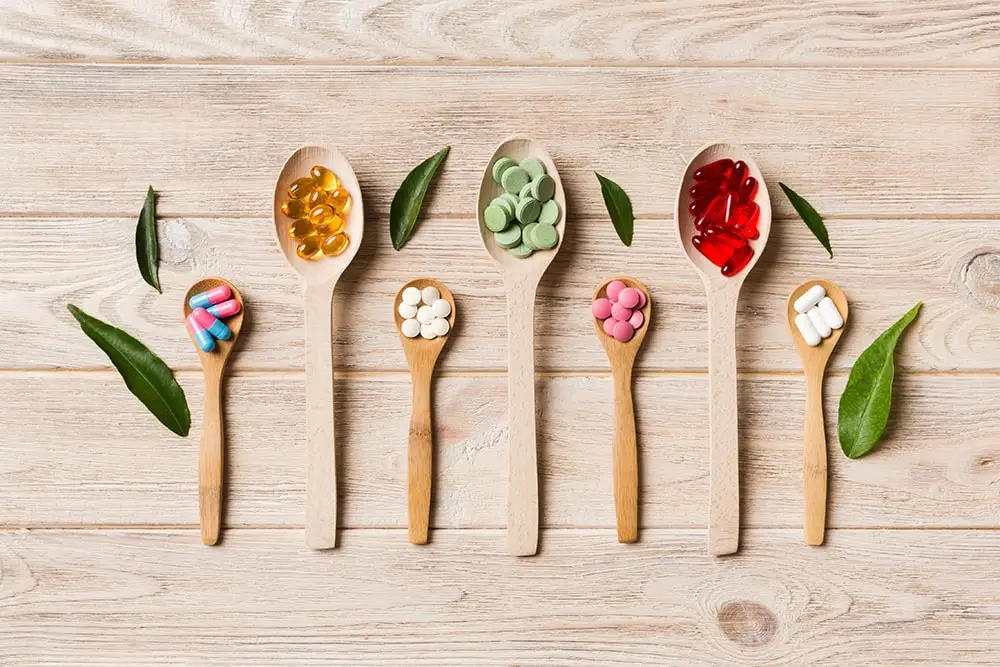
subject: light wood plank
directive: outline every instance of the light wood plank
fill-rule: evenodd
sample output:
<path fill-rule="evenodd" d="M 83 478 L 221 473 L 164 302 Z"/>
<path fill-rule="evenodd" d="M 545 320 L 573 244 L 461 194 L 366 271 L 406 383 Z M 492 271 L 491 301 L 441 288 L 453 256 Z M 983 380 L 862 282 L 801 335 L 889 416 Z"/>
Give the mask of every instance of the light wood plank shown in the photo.
<path fill-rule="evenodd" d="M 251 314 L 233 363 L 237 369 L 303 369 L 304 320 L 300 285 L 273 242 L 273 227 L 268 220 L 160 220 L 162 297 L 143 283 L 135 266 L 132 219 L 25 219 L 0 221 L 0 309 L 6 345 L 0 346 L 0 368 L 108 368 L 107 358 L 82 333 L 64 307 L 68 301 L 135 334 L 177 369 L 199 368 L 179 314 L 186 287 L 206 275 L 225 275 L 243 291 Z M 996 333 L 1000 325 L 1000 259 L 984 242 L 994 227 L 989 221 L 832 221 L 830 225 L 837 256 L 832 262 L 800 221 L 775 223 L 766 254 L 743 289 L 738 317 L 738 366 L 741 371 L 801 371 L 785 322 L 785 300 L 796 284 L 810 277 L 827 277 L 843 287 L 851 304 L 851 321 L 830 366 L 843 372 L 876 336 L 920 299 L 926 304 L 916 326 L 904 338 L 896 356 L 901 372 L 940 370 L 997 370 Z M 636 368 L 643 370 L 702 370 L 706 368 L 707 320 L 703 288 L 678 248 L 668 221 L 639 221 L 632 248 L 621 247 L 608 220 L 587 217 L 568 227 L 566 245 L 542 280 L 536 310 L 536 367 L 542 371 L 608 370 L 607 360 L 593 331 L 589 307 L 593 290 L 606 277 L 627 272 L 647 283 L 657 307 Z M 406 370 L 392 312 L 393 297 L 400 286 L 417 275 L 436 275 L 454 291 L 460 310 L 455 333 L 440 361 L 441 370 L 505 370 L 507 362 L 505 303 L 501 278 L 484 249 L 473 221 L 434 219 L 424 221 L 403 252 L 392 251 L 385 225 L 376 222 L 337 292 L 336 362 L 341 370 Z"/>
<path fill-rule="evenodd" d="M 82 0 L 6 0 L 0 3 L 0 57 L 11 59 L 56 59 L 145 61 L 167 59 L 240 61 L 269 59 L 357 63 L 566 64 L 582 63 L 661 64 L 748 63 L 758 65 L 995 65 L 1000 57 L 1000 27 L 996 6 L 988 1 L 937 0 L 916 2 L 824 0 L 741 2 L 734 0 L 643 0 L 622 5 L 618 0 L 573 0 L 542 4 L 521 0 L 505 4 L 502 12 L 489 0 L 428 3 L 415 0 L 321 0 L 306 2 L 295 0 L 116 0 L 98 3 Z"/>
<path fill-rule="evenodd" d="M 497 142 L 513 132 L 529 132 L 544 143 L 559 167 L 568 197 L 568 223 L 583 215 L 603 215 L 604 208 L 593 169 L 613 178 L 628 191 L 639 215 L 668 217 L 685 163 L 703 142 L 733 136 L 752 152 L 767 179 L 787 182 L 829 216 L 993 215 L 1000 210 L 1000 183 L 995 134 L 1000 112 L 988 72 L 962 70 L 563 68 L 382 68 L 274 66 L 7 66 L 0 67 L 0 183 L 0 213 L 84 213 L 134 215 L 149 183 L 161 191 L 160 212 L 165 215 L 269 216 L 274 176 L 295 147 L 316 142 L 335 144 L 352 160 L 375 224 L 385 219 L 393 193 L 410 169 L 446 144 L 454 145 L 426 211 L 471 219 L 482 170 Z M 778 217 L 793 215 L 785 199 L 775 196 Z"/>
<path fill-rule="evenodd" d="M 197 438 L 202 414 L 194 409 L 193 438 L 179 439 L 154 421 L 112 373 L 10 373 L 0 376 L 0 420 L 6 432 L 0 446 L 1 526 L 89 525 L 197 525 Z M 826 407 L 830 437 L 830 527 L 997 527 L 1000 509 L 1000 417 L 995 408 L 1000 378 L 912 376 L 900 371 L 896 387 L 894 413 L 885 441 L 866 459 L 850 461 L 838 450 L 835 407 L 846 378 L 828 379 Z M 225 525 L 303 525 L 305 481 L 304 376 L 265 375 L 235 376 L 227 383 L 226 412 L 228 436 Z M 611 442 L 612 379 L 605 376 L 539 379 L 536 386 L 542 526 L 614 527 Z M 505 527 L 506 523 L 507 467 L 506 379 L 445 377 L 435 383 L 435 455 L 431 527 Z M 635 381 L 639 461 L 640 536 L 651 527 L 703 528 L 708 512 L 707 381 L 704 375 L 640 376 Z M 410 391 L 407 377 L 338 380 L 337 436 L 342 526 L 402 528 L 406 526 L 406 453 Z M 801 527 L 802 423 L 805 399 L 804 381 L 797 377 L 744 378 L 740 381 L 742 518 L 745 527 Z M 201 405 L 201 377 L 185 373 L 180 377 L 192 407 Z"/>
<path fill-rule="evenodd" d="M 539 557 L 518 560 L 506 554 L 502 531 L 441 532 L 428 547 L 409 546 L 402 531 L 346 531 L 338 552 L 314 553 L 302 548 L 293 530 L 231 531 L 221 549 L 202 548 L 194 531 L 158 533 L 62 531 L 0 535 L 0 644 L 10 667 L 44 664 L 437 665 L 538 664 L 715 666 L 720 665 L 982 665 L 1000 662 L 1000 647 L 995 638 L 1000 581 L 990 574 L 1000 542 L 999 532 L 911 531 L 890 535 L 869 531 L 832 531 L 826 548 L 805 548 L 794 531 L 750 531 L 742 555 L 720 560 L 703 555 L 703 535 L 697 531 L 655 531 L 637 545 L 617 545 L 613 531 L 554 531 L 544 534 Z"/>

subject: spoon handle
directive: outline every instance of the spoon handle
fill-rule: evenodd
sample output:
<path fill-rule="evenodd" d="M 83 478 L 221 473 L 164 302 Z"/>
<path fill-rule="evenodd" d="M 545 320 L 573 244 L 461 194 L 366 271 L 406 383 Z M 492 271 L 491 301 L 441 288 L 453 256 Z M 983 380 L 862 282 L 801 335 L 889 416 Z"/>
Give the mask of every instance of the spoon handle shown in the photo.
<path fill-rule="evenodd" d="M 221 399 L 222 369 L 220 365 L 217 371 L 205 370 L 204 408 L 199 457 L 199 507 L 202 544 L 211 546 L 217 543 L 220 535 L 222 490 L 224 457 L 224 432 Z"/>
<path fill-rule="evenodd" d="M 411 367 L 412 397 L 412 405 L 408 449 L 408 541 L 413 544 L 426 544 L 428 540 L 428 531 L 432 483 L 433 431 L 431 405 L 431 382 L 433 369 L 425 366 Z"/>
<path fill-rule="evenodd" d="M 804 431 L 804 457 L 803 480 L 804 502 L 804 532 L 805 540 L 808 545 L 821 545 L 824 541 L 827 494 L 827 451 L 823 409 L 823 373 L 821 368 L 819 372 L 807 373 L 806 404 Z"/>
<path fill-rule="evenodd" d="M 619 543 L 632 543 L 638 540 L 638 475 L 637 442 L 634 408 L 632 393 L 632 366 L 617 367 L 613 373 L 614 383 L 614 409 L 612 454 L 614 461 L 614 498 L 618 539 Z"/>
<path fill-rule="evenodd" d="M 737 552 L 739 532 L 739 466 L 736 350 L 735 331 L 738 290 L 726 290 L 709 295 L 709 361 L 710 497 L 708 539 L 708 550 L 711 555 L 723 555 Z"/>
<path fill-rule="evenodd" d="M 539 511 L 536 439 L 533 328 L 536 282 L 522 276 L 512 276 L 506 282 L 509 350 L 508 387 L 509 472 L 507 540 L 509 552 L 517 556 L 534 555 L 537 550 Z"/>
<path fill-rule="evenodd" d="M 332 313 L 333 285 L 307 285 L 305 292 L 305 327 L 307 474 L 305 533 L 308 547 L 314 549 L 334 548 L 336 543 L 337 499 L 334 426 L 334 381 L 332 339 L 333 332 Z"/>

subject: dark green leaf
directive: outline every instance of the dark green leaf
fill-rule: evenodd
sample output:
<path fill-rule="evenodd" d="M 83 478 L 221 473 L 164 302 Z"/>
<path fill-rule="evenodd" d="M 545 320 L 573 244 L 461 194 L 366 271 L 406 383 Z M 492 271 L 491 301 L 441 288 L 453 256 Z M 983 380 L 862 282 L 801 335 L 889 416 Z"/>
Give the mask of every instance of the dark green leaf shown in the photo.
<path fill-rule="evenodd" d="M 449 152 L 451 146 L 447 146 L 436 154 L 421 163 L 408 174 L 397 191 L 391 204 L 390 213 L 390 235 L 394 249 L 399 250 L 404 246 L 416 226 L 423 201 L 428 188 L 438 168 Z"/>
<path fill-rule="evenodd" d="M 779 185 L 798 214 L 817 239 L 829 253 L 831 259 L 833 254 L 829 239 L 829 235 L 822 218 L 809 202 L 779 181 Z"/>
<path fill-rule="evenodd" d="M 629 197 L 617 183 L 594 172 L 601 186 L 602 194 L 605 204 L 613 225 L 620 239 L 625 246 L 630 246 L 633 239 L 633 229 L 634 219 L 631 201 Z"/>
<path fill-rule="evenodd" d="M 158 264 L 159 256 L 155 210 L 155 194 L 153 189 L 150 185 L 138 221 L 135 238 L 137 263 L 141 274 L 144 280 L 162 294 L 158 278 Z"/>
<path fill-rule="evenodd" d="M 851 370 L 848 381 L 840 400 L 838 429 L 841 448 L 849 458 L 858 458 L 868 453 L 881 438 L 887 423 L 891 406 L 894 371 L 894 351 L 901 335 L 916 317 L 922 304 L 918 302 L 911 310 L 879 336 L 858 358 Z"/>
<path fill-rule="evenodd" d="M 161 423 L 179 436 L 187 436 L 190 426 L 190 414 L 184 392 L 173 377 L 170 370 L 163 361 L 140 342 L 125 332 L 85 313 L 72 303 L 66 307 L 79 323 L 83 332 L 97 344 L 108 356 L 121 375 L 129 389 Z"/>

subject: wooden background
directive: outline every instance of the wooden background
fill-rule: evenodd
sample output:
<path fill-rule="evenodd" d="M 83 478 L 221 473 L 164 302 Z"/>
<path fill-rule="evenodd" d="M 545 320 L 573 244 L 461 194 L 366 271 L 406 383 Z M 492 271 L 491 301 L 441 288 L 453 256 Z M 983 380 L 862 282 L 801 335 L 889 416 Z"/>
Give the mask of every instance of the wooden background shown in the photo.
<path fill-rule="evenodd" d="M 475 665 L 519 664 L 836 665 L 1000 663 L 1000 581 L 994 573 L 1000 548 L 1000 238 L 1000 7 L 992 0 L 649 1 L 591 0 L 0 0 L 0 664 Z M 706 316 L 701 285 L 681 255 L 671 230 L 673 199 L 685 163 L 699 145 L 717 138 L 738 139 L 754 153 L 772 189 L 776 217 L 767 253 L 746 283 L 738 320 L 743 520 L 742 553 L 719 560 L 705 555 L 707 500 Z M 306 141 L 334 144 L 351 160 L 363 185 L 368 222 L 361 252 L 338 289 L 336 344 L 342 547 L 319 554 L 304 548 L 303 318 L 300 286 L 272 242 L 271 184 L 286 156 Z M 540 556 L 519 560 L 506 555 L 506 347 L 502 285 L 477 236 L 474 206 L 481 171 L 498 141 L 518 131 L 545 141 L 563 176 L 569 201 L 566 244 L 540 287 L 536 327 L 542 525 Z M 226 276 L 243 289 L 251 314 L 225 398 L 229 430 L 228 502 L 223 545 L 208 549 L 198 543 L 196 459 L 202 392 L 197 362 L 179 316 L 186 286 L 211 273 Z M 421 548 L 406 543 L 405 446 L 410 386 L 390 310 L 398 285 L 420 274 L 435 274 L 454 290 L 461 313 L 435 389 L 437 423 L 432 545 Z M 610 376 L 588 316 L 589 295 L 603 277 L 628 272 L 650 285 L 657 306 L 636 379 L 641 474 L 641 543 L 626 547 L 615 542 L 610 456 Z M 815 275 L 839 282 L 851 301 L 851 320 L 826 381 L 831 480 L 828 545 L 807 549 L 801 537 L 801 426 L 804 384 L 784 323 L 785 297 L 798 282 Z M 885 441 L 865 460 L 847 460 L 835 442 L 837 400 L 858 352 L 919 299 L 926 307 L 898 350 L 894 414 Z M 174 367 L 194 413 L 192 436 L 179 440 L 147 414 L 64 309 L 67 301 L 134 333 Z M 407 170 L 448 143 L 453 147 L 409 246 L 393 252 L 387 229 L 388 202 Z M 133 229 L 147 184 L 159 190 L 162 297 L 143 284 L 134 261 Z M 638 217 L 633 248 L 620 247 L 604 211 L 594 169 L 628 190 Z M 831 262 L 777 191 L 780 179 L 811 200 L 827 219 L 837 257 Z"/>

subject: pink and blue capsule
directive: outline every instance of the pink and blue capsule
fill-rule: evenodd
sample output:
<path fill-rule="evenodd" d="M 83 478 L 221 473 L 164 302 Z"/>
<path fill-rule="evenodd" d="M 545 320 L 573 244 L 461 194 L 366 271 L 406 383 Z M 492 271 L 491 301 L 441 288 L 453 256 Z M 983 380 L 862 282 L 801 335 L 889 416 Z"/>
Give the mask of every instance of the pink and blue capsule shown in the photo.
<path fill-rule="evenodd" d="M 217 339 L 222 340 L 228 340 L 231 336 L 231 330 L 223 322 L 207 312 L 204 308 L 197 308 L 192 311 L 191 316 L 200 327 L 205 330 Z"/>
<path fill-rule="evenodd" d="M 241 309 L 240 303 L 235 299 L 230 299 L 207 308 L 206 309 L 208 313 L 220 319 L 231 317 L 239 313 Z"/>
<path fill-rule="evenodd" d="M 200 326 L 192 312 L 186 319 L 186 323 L 189 331 L 200 349 L 204 352 L 212 352 L 215 347 L 215 340 L 211 334 Z"/>
<path fill-rule="evenodd" d="M 206 291 L 192 296 L 189 300 L 189 305 L 192 309 L 201 308 L 207 308 L 210 306 L 221 303 L 231 298 L 231 291 L 228 285 L 223 284 Z"/>

